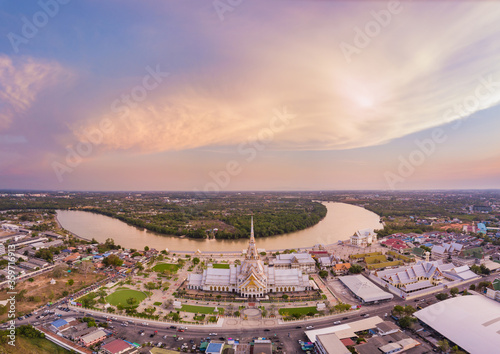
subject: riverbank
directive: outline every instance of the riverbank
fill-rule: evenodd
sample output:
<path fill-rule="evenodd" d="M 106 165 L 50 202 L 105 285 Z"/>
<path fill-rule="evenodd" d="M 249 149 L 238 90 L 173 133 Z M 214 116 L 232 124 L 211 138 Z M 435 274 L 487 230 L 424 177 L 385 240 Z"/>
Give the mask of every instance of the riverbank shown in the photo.
<path fill-rule="evenodd" d="M 108 238 L 114 239 L 115 243 L 126 248 L 141 249 L 146 246 L 160 250 L 168 249 L 172 252 L 192 254 L 198 251 L 208 254 L 241 254 L 242 250 L 247 248 L 248 239 L 228 240 L 218 240 L 192 239 L 166 236 L 140 230 L 116 219 L 97 214 L 78 211 L 58 210 L 56 215 L 58 222 L 62 227 L 80 238 L 88 240 L 94 238 L 100 242 L 104 242 Z M 315 225 L 307 229 L 292 233 L 262 238 L 257 238 L 257 247 L 262 250 L 271 251 L 290 249 L 309 249 L 316 244 L 333 245 L 340 241 L 348 239 L 355 231 L 365 228 L 381 228 L 379 216 L 363 208 L 349 204 L 326 202 L 327 213 L 325 218 Z"/>

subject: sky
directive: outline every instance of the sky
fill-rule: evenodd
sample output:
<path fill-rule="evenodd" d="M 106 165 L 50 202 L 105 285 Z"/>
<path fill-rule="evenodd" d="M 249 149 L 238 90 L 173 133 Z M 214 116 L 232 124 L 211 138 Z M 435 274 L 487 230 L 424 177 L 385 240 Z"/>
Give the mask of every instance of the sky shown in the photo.
<path fill-rule="evenodd" d="M 234 0 L 196 1 L 78 1 L 62 0 L 17 1 L 0 0 L 0 189 L 75 190 L 149 190 L 214 192 L 236 190 L 449 189 L 500 188 L 500 3 L 492 1 L 400 1 L 256 1 Z"/>

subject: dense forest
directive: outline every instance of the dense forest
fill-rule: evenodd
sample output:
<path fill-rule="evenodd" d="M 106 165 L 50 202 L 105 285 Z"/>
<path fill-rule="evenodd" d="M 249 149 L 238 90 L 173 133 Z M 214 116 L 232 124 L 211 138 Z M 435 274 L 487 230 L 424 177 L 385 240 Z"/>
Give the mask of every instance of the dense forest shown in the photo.
<path fill-rule="evenodd" d="M 204 206 L 188 207 L 174 206 L 169 211 L 163 210 L 153 215 L 149 215 L 129 213 L 118 213 L 102 208 L 87 208 L 83 210 L 116 218 L 130 225 L 145 229 L 162 234 L 182 236 L 193 238 L 205 238 L 212 235 L 218 239 L 229 239 L 248 238 L 250 234 L 250 215 L 254 215 L 254 227 L 255 237 L 264 237 L 292 232 L 305 229 L 316 224 L 326 216 L 326 207 L 319 202 L 293 200 L 295 201 L 278 202 L 264 205 L 250 203 L 245 207 L 232 205 L 231 212 L 218 210 L 216 202 Z"/>
<path fill-rule="evenodd" d="M 48 193 L 34 196 L 29 194 L 0 196 L 0 210 L 46 210 L 53 213 L 57 209 L 79 210 L 101 214 L 118 219 L 130 225 L 162 234 L 199 238 L 211 237 L 221 239 L 249 238 L 250 233 L 250 216 L 254 215 L 255 237 L 264 237 L 302 230 L 316 224 L 326 216 L 326 207 L 310 198 L 284 193 L 223 193 L 211 196 L 198 196 L 193 193 L 140 193 L 124 192 L 120 193 L 76 192 Z"/>

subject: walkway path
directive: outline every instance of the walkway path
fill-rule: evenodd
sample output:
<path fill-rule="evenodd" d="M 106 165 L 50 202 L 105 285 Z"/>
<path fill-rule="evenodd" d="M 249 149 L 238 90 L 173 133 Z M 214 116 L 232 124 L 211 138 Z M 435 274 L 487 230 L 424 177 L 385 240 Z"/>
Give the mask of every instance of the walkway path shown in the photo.
<path fill-rule="evenodd" d="M 311 276 L 318 286 L 323 292 L 323 294 L 325 294 L 330 305 L 331 306 L 335 306 L 338 302 L 337 298 L 332 294 L 330 290 L 325 284 L 321 278 L 316 274 L 312 274 Z"/>

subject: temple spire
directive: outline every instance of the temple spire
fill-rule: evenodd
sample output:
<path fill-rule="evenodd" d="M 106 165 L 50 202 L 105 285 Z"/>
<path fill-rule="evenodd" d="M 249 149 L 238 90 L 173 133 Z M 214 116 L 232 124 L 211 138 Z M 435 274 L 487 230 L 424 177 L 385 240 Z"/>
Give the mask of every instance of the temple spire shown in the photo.
<path fill-rule="evenodd" d="M 249 259 L 259 259 L 255 243 L 254 231 L 253 220 L 253 215 L 251 218 L 251 232 L 248 249 L 246 258 Z"/>
<path fill-rule="evenodd" d="M 251 234 L 250 239 L 254 241 L 252 242 L 255 242 L 254 235 L 254 230 L 253 219 L 253 215 L 251 218 Z"/>

